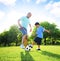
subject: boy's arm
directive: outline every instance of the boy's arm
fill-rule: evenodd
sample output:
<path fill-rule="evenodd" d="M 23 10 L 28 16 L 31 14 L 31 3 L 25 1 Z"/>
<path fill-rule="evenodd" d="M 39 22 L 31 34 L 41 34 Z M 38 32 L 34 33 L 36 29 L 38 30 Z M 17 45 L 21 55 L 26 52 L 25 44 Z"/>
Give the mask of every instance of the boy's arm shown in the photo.
<path fill-rule="evenodd" d="M 31 23 L 30 25 L 29 23 L 30 29 L 30 33 L 32 30 Z"/>
<path fill-rule="evenodd" d="M 50 31 L 45 29 L 45 33 L 46 32 L 50 33 Z"/>
<path fill-rule="evenodd" d="M 22 28 L 21 24 L 20 23 L 20 18 L 18 21 L 18 25 Z"/>

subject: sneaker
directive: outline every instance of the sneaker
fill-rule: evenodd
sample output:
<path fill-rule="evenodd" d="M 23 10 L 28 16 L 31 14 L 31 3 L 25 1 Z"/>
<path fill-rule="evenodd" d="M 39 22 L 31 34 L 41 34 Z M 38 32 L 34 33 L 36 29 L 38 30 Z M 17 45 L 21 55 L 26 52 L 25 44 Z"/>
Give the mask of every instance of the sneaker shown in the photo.
<path fill-rule="evenodd" d="M 42 49 L 37 49 L 39 51 Z"/>
<path fill-rule="evenodd" d="M 26 47 L 22 44 L 21 43 L 20 48 L 24 49 Z"/>
<path fill-rule="evenodd" d="M 31 44 L 29 44 L 29 47 L 33 48 L 33 45 Z"/>

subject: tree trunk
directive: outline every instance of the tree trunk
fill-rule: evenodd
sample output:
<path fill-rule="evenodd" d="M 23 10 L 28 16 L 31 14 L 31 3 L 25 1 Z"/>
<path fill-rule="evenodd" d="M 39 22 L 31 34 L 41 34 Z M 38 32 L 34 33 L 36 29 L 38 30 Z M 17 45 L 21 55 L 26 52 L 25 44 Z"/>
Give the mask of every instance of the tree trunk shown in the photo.
<path fill-rule="evenodd" d="M 10 43 L 8 43 L 8 46 L 10 46 Z"/>
<path fill-rule="evenodd" d="M 6 42 L 5 41 L 4 46 L 6 46 Z"/>
<path fill-rule="evenodd" d="M 52 39 L 52 45 L 56 44 L 55 43 L 54 39 Z"/>
<path fill-rule="evenodd" d="M 18 40 L 16 38 L 16 46 L 18 46 Z"/>

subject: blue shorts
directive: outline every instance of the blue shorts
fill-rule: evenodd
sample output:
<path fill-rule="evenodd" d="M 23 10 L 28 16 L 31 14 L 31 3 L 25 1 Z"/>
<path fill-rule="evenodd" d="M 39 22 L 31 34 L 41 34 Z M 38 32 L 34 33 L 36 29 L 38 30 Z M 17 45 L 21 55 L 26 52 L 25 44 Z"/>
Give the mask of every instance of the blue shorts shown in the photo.
<path fill-rule="evenodd" d="M 27 34 L 27 29 L 23 27 L 18 29 L 22 32 L 23 35 L 25 35 Z"/>
<path fill-rule="evenodd" d="M 42 38 L 36 37 L 34 40 L 34 42 L 38 43 L 37 44 L 37 45 L 41 45 Z"/>

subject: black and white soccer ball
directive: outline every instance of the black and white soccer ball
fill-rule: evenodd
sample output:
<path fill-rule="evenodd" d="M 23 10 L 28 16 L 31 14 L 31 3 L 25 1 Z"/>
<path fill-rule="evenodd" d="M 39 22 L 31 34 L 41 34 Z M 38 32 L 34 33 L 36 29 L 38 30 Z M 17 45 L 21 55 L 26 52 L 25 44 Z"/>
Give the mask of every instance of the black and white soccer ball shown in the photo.
<path fill-rule="evenodd" d="M 30 51 L 32 47 L 31 46 L 30 44 L 26 46 L 25 51 Z"/>
<path fill-rule="evenodd" d="M 28 45 L 30 46 L 28 47 L 33 48 L 33 45 L 31 44 Z"/>

